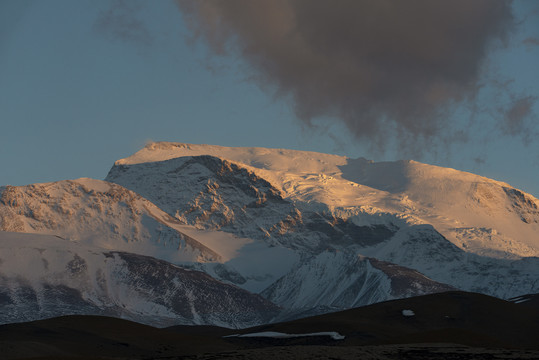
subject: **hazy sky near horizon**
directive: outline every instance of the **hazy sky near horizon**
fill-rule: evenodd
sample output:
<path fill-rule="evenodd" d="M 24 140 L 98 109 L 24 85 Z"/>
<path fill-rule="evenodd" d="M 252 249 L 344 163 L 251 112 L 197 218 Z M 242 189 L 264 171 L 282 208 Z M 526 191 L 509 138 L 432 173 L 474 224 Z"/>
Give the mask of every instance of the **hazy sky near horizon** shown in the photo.
<path fill-rule="evenodd" d="M 407 158 L 484 175 L 505 182 L 539 197 L 539 2 L 518 0 L 507 9 L 475 9 L 475 15 L 444 10 L 447 17 L 464 18 L 461 31 L 450 37 L 453 20 L 441 25 L 433 8 L 426 19 L 413 6 L 423 9 L 421 2 L 413 1 L 394 18 L 379 9 L 361 8 L 366 2 L 340 1 L 342 9 L 326 9 L 331 2 L 318 2 L 318 8 L 299 0 L 258 0 L 245 7 L 245 0 L 230 0 L 227 6 L 212 5 L 219 2 L 119 0 L 0 0 L 0 185 L 18 185 L 84 177 L 103 179 L 115 160 L 129 156 L 150 141 L 170 141 L 236 146 L 255 146 L 316 151 L 383 161 Z M 369 17 L 359 15 L 374 12 L 387 21 L 367 26 Z M 395 41 L 391 24 L 397 24 L 404 41 Z M 413 28 L 419 22 L 426 28 Z M 363 59 L 373 61 L 366 66 Z"/>

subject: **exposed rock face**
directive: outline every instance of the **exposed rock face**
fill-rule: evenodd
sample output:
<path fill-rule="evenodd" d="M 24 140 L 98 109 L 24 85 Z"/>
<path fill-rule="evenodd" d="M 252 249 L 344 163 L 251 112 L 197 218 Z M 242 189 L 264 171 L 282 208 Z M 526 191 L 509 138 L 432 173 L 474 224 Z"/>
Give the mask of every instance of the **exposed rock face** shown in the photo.
<path fill-rule="evenodd" d="M 347 218 L 337 216 L 330 211 L 309 208 L 284 199 L 279 190 L 253 172 L 237 164 L 212 156 L 195 156 L 178 158 L 163 161 L 129 165 L 115 165 L 106 177 L 107 181 L 117 183 L 142 195 L 182 222 L 204 228 L 227 231 L 242 237 L 259 238 L 273 245 L 279 245 L 295 249 L 305 249 L 313 251 L 324 251 L 328 246 L 365 245 L 372 245 L 388 239 L 396 232 L 396 226 L 381 224 L 373 224 L 358 226 Z"/>
<path fill-rule="evenodd" d="M 252 228 L 252 222 L 259 226 L 254 227 L 260 234 L 269 230 L 274 223 L 286 219 L 288 214 L 295 213 L 294 206 L 282 198 L 279 191 L 266 181 L 244 168 L 225 160 L 210 156 L 198 156 L 167 160 L 163 162 L 141 164 L 137 166 L 121 165 L 114 166 L 106 177 L 107 181 L 128 185 L 140 190 L 140 194 L 153 202 L 158 202 L 160 207 L 183 222 L 205 228 L 218 229 L 233 229 L 243 236 L 248 234 L 241 234 L 243 228 Z"/>
<path fill-rule="evenodd" d="M 539 223 L 539 207 L 535 199 L 519 190 L 513 188 L 503 187 L 504 190 L 511 202 L 509 210 L 514 212 L 519 215 L 521 220 L 525 223 Z"/>

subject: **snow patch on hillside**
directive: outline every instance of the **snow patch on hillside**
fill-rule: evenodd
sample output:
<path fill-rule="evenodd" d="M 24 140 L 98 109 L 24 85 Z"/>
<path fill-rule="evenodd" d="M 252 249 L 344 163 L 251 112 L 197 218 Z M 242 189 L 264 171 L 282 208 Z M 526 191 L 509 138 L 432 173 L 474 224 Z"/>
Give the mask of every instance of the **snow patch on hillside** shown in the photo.
<path fill-rule="evenodd" d="M 234 337 L 249 337 L 247 338 L 254 337 L 275 338 L 279 339 L 288 338 L 306 337 L 321 336 L 328 336 L 335 340 L 343 340 L 346 336 L 341 335 L 337 332 L 320 332 L 312 333 L 292 334 L 277 332 L 256 332 L 258 333 L 237 334 L 224 336 L 225 338 Z"/>

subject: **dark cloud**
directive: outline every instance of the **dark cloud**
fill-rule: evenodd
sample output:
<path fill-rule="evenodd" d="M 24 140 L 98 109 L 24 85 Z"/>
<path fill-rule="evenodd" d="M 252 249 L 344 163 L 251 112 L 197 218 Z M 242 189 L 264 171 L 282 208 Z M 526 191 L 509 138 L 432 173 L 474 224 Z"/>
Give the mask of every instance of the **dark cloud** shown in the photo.
<path fill-rule="evenodd" d="M 112 38 L 144 46 L 149 46 L 152 42 L 152 37 L 144 22 L 137 17 L 141 9 L 140 5 L 138 1 L 130 0 L 112 0 L 109 8 L 105 11 L 100 12 L 94 26 L 97 31 Z"/>
<path fill-rule="evenodd" d="M 504 43 L 516 25 L 509 0 L 459 0 L 443 1 L 421 0 L 394 1 L 386 0 L 208 0 L 202 1 L 176 0 L 196 39 L 204 39 L 215 54 L 239 53 L 251 68 L 253 79 L 279 97 L 291 97 L 297 117 L 309 125 L 313 119 L 329 117 L 343 122 L 354 136 L 383 149 L 392 139 L 407 147 L 446 142 L 455 136 L 451 116 L 456 106 L 474 102 L 483 83 L 481 79 L 483 66 L 492 47 Z"/>

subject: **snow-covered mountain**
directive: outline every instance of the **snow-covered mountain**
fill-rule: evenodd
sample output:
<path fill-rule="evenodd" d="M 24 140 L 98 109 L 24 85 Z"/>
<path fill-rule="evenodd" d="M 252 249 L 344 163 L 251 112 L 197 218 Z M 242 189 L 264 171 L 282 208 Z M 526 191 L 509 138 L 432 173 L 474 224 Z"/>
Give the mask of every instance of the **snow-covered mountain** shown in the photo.
<path fill-rule="evenodd" d="M 75 254 L 110 277 L 111 288 L 122 288 L 121 295 L 100 291 L 97 270 L 85 271 L 85 285 L 78 286 L 71 275 L 45 271 L 34 285 L 26 286 L 26 279 L 37 278 L 30 267 L 17 266 L 12 262 L 0 262 L 0 277 L 9 288 L 4 297 L 11 307 L 25 309 L 16 294 L 26 291 L 38 300 L 28 302 L 33 309 L 49 309 L 56 302 L 69 304 L 60 290 L 47 290 L 53 285 L 75 295 L 73 301 L 91 314 L 109 311 L 146 322 L 166 323 L 173 317 L 184 323 L 207 323 L 235 326 L 248 322 L 248 317 L 200 315 L 213 306 L 216 313 L 226 312 L 218 298 L 208 295 L 215 288 L 247 300 L 253 322 L 267 321 L 268 314 L 275 315 L 276 304 L 282 307 L 279 319 L 348 308 L 391 299 L 455 289 L 480 292 L 506 298 L 539 291 L 539 200 L 507 184 L 464 172 L 408 161 L 375 163 L 367 160 L 311 152 L 258 148 L 240 148 L 172 143 L 151 143 L 134 155 L 116 162 L 104 181 L 88 179 L 68 180 L 53 183 L 0 187 L 0 231 L 55 235 L 62 238 L 24 236 L 20 241 L 8 240 L 4 251 L 32 259 L 32 263 L 58 263 L 58 269 L 66 267 Z M 234 315 L 241 300 L 226 301 Z M 49 245 L 64 256 L 50 259 Z M 170 286 L 185 281 L 200 289 Z M 39 310 L 38 318 L 50 310 Z M 27 242 L 33 250 L 23 250 Z"/>
<path fill-rule="evenodd" d="M 370 274 L 375 284 L 359 282 L 365 277 L 365 262 L 352 252 L 336 257 L 311 256 L 321 251 L 321 241 L 331 242 L 323 227 L 314 229 L 305 228 L 301 239 L 307 239 L 311 233 L 320 237 L 314 247 L 308 242 L 290 247 L 267 241 L 266 233 L 253 228 L 248 217 L 240 227 L 232 221 L 230 226 L 208 226 L 209 230 L 203 228 L 199 217 L 194 217 L 192 225 L 187 225 L 165 213 L 151 202 L 138 194 L 114 183 L 89 179 L 80 179 L 17 187 L 10 186 L 2 189 L 0 195 L 0 230 L 55 235 L 63 238 L 54 244 L 58 248 L 64 242 L 67 250 L 74 246 L 86 246 L 104 252 L 114 252 L 126 257 L 128 253 L 147 256 L 146 260 L 159 259 L 178 265 L 204 271 L 219 280 L 234 284 L 252 292 L 260 292 L 268 287 L 267 298 L 290 308 L 284 312 L 290 315 L 316 308 L 320 311 L 345 308 L 394 298 L 402 295 L 392 289 L 393 274 L 371 267 Z M 243 169 L 237 182 L 232 175 L 228 177 L 229 187 L 242 187 L 252 192 L 243 197 L 231 195 L 229 203 L 236 209 L 237 201 L 260 203 L 252 209 L 258 210 L 257 216 L 264 219 L 266 224 L 283 219 L 278 210 L 280 206 L 294 207 L 286 201 L 265 181 L 257 178 L 247 178 L 274 195 L 263 195 L 253 201 L 248 195 L 255 197 L 265 191 L 242 183 Z M 291 280 L 303 281 L 311 266 L 324 264 L 328 271 L 319 279 L 311 275 L 311 282 L 331 280 L 337 273 L 328 269 L 342 267 L 347 269 L 352 281 L 340 283 L 336 288 L 341 293 L 360 291 L 363 295 L 358 299 L 350 295 L 343 295 L 337 303 L 334 299 L 321 299 L 312 304 L 300 299 L 323 297 L 327 290 L 324 285 L 298 292 L 286 293 Z M 135 301 L 123 310 L 125 314 L 137 313 L 140 322 L 152 317 L 152 313 Z M 430 287 L 410 286 L 409 295 L 417 295 L 450 288 L 441 283 Z M 5 276 L 11 285 L 32 276 L 25 268 L 17 267 L 17 271 Z M 101 312 L 110 310 L 104 304 L 118 302 L 110 299 L 91 302 L 87 311 Z M 228 232 L 215 230 L 214 228 L 248 229 L 240 234 L 251 238 L 239 237 Z M 215 164 L 215 158 L 200 157 L 209 166 Z M 73 284 L 62 278 L 65 287 L 73 289 Z M 177 321 L 188 322 L 189 317 L 185 314 Z M 136 288 L 125 292 L 138 292 L 137 283 L 129 283 Z M 20 290 L 12 285 L 11 297 Z M 320 219 L 315 219 L 316 226 L 325 225 Z M 85 293 L 93 293 L 100 290 L 91 288 Z M 196 190 L 197 180 L 189 186 Z M 155 317 L 154 324 L 163 322 Z M 209 320 L 205 318 L 199 321 L 206 324 Z M 40 317 L 49 312 L 39 311 Z M 264 215 L 269 211 L 274 217 Z M 238 326 L 234 321 L 228 326 Z M 77 296 L 73 301 L 81 303 Z M 44 241 L 43 248 L 50 246 Z M 81 290 L 75 286 L 75 293 Z M 363 266 L 355 267 L 356 262 Z"/>
<path fill-rule="evenodd" d="M 124 186 L 144 196 L 181 222 L 206 229 L 216 229 L 293 250 L 301 254 L 301 260 L 290 270 L 296 272 L 313 257 L 328 249 L 371 257 L 417 270 L 432 279 L 461 289 L 505 297 L 539 291 L 539 200 L 507 184 L 465 172 L 408 161 L 375 163 L 371 161 L 303 151 L 257 148 L 230 148 L 217 146 L 174 143 L 151 143 L 131 157 L 117 161 L 105 179 Z M 337 259 L 330 262 L 336 267 L 341 266 Z"/>
<path fill-rule="evenodd" d="M 409 161 L 384 162 L 376 163 L 362 158 L 356 159 L 341 156 L 302 151 L 259 148 L 233 148 L 217 146 L 159 142 L 149 144 L 129 158 L 118 160 L 107 176 L 107 180 L 123 184 L 128 188 L 138 188 L 138 192 L 170 213 L 193 197 L 188 195 L 179 201 L 175 198 L 183 189 L 172 183 L 177 179 L 183 181 L 188 174 L 177 166 L 178 178 L 170 171 L 176 165 L 165 161 L 173 159 L 178 162 L 185 157 L 209 156 L 226 161 L 228 169 L 218 169 L 223 172 L 233 169 L 266 181 L 286 200 L 317 210 L 327 210 L 343 218 L 353 218 L 356 214 L 365 219 L 371 213 L 381 224 L 396 223 L 431 224 L 445 237 L 457 246 L 469 252 L 496 257 L 539 256 L 539 200 L 505 183 L 461 171 Z M 166 173 L 152 174 L 150 179 L 142 180 L 147 167 Z M 176 194 L 174 198 L 161 197 L 166 201 L 159 201 L 157 194 L 169 190 Z M 195 169 L 193 174 L 203 181 L 207 176 L 207 172 L 198 174 Z M 156 183 L 157 178 L 168 181 L 169 185 Z M 149 184 L 160 184 L 161 188 L 148 188 Z M 374 225 L 375 221 L 368 219 L 368 225 Z"/>

